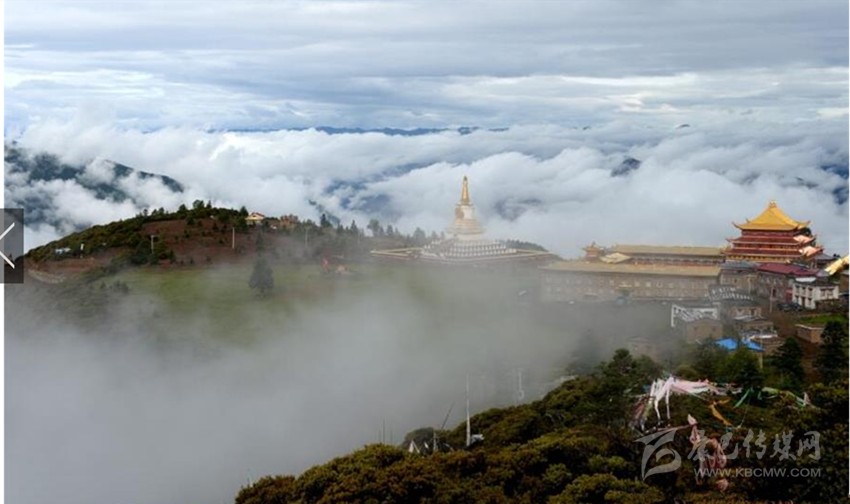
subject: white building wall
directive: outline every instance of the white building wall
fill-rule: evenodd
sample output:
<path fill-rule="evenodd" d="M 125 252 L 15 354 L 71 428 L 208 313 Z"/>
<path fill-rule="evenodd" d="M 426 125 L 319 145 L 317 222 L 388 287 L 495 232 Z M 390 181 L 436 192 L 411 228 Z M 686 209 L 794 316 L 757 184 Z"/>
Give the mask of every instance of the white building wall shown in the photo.
<path fill-rule="evenodd" d="M 813 284 L 808 282 L 799 282 L 795 281 L 793 285 L 792 296 L 792 301 L 807 309 L 816 309 L 818 302 L 825 300 L 837 299 L 839 293 L 838 286 L 834 285 Z"/>

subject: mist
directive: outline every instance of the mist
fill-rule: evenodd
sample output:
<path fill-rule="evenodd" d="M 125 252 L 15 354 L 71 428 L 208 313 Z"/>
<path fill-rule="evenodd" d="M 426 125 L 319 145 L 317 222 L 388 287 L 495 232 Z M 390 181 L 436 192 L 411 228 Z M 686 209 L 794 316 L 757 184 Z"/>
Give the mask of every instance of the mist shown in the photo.
<path fill-rule="evenodd" d="M 575 364 L 573 351 L 582 332 L 599 321 L 577 311 L 564 316 L 518 302 L 516 286 L 529 280 L 505 273 L 389 268 L 369 269 L 364 276 L 329 285 L 330 294 L 308 300 L 299 291 L 304 285 L 281 286 L 272 300 L 254 300 L 245 283 L 232 286 L 234 309 L 228 316 L 240 330 L 214 326 L 201 299 L 196 312 L 168 306 L 164 299 L 132 282 L 129 296 L 102 295 L 97 284 L 66 290 L 29 284 L 7 288 L 6 365 L 6 499 L 13 503 L 230 502 L 240 487 L 266 474 L 298 474 L 306 468 L 373 442 L 400 443 L 405 433 L 422 426 L 439 427 L 451 407 L 447 429 L 463 421 L 465 379 L 468 374 L 473 411 L 516 403 L 516 370 L 525 371 L 525 401 L 537 399 Z M 605 332 L 623 340 L 642 330 L 621 321 L 619 328 Z M 94 299 L 108 300 L 94 311 L 83 307 Z M 226 270 L 198 272 L 212 281 Z"/>

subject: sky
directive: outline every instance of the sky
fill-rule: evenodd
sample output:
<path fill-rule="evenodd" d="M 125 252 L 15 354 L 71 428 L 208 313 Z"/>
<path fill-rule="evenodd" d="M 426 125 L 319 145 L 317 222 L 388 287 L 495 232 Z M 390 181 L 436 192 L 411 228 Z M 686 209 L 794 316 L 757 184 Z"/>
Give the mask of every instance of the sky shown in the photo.
<path fill-rule="evenodd" d="M 842 1 L 614 1 L 510 2 L 73 2 L 12 0 L 6 4 L 5 88 L 5 137 L 34 152 L 47 151 L 84 169 L 110 160 L 175 178 L 186 187 L 185 203 L 199 198 L 274 215 L 294 213 L 316 220 L 323 209 L 346 222 L 378 218 L 407 232 L 441 230 L 449 223 L 462 175 L 469 175 L 475 204 L 492 237 L 531 240 L 569 258 L 588 242 L 723 245 L 734 232 L 731 223 L 754 217 L 773 199 L 794 218 L 810 221 L 830 253 L 847 251 L 848 231 L 846 194 L 848 94 L 848 5 Z M 164 190 L 132 202 L 103 202 L 75 187 L 6 184 L 6 198 L 21 202 L 34 192 L 69 204 L 57 209 L 65 224 L 28 229 L 28 246 L 39 245 L 82 227 L 131 215 L 143 207 L 176 206 L 180 200 Z M 628 156 L 642 161 L 641 169 L 623 178 L 609 175 Z M 418 136 L 391 135 L 384 128 L 420 129 Z M 460 135 L 461 127 L 478 128 Z"/>
<path fill-rule="evenodd" d="M 147 130 L 178 125 L 214 129 L 307 127 L 321 125 L 368 128 L 469 126 L 492 127 L 547 123 L 584 126 L 625 116 L 654 122 L 674 117 L 688 121 L 720 114 L 753 114 L 767 120 L 808 120 L 846 114 L 847 4 L 839 0 L 791 1 L 547 1 L 530 8 L 523 2 L 327 2 L 132 2 L 13 0 L 6 3 L 5 83 L 7 128 L 22 128 L 49 119 L 68 119 L 81 109 L 101 106 L 116 125 Z"/>

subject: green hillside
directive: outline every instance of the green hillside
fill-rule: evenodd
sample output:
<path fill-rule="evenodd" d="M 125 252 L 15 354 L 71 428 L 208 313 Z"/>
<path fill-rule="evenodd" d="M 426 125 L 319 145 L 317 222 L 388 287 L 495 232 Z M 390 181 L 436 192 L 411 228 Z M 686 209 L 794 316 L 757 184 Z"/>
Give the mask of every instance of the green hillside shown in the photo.
<path fill-rule="evenodd" d="M 842 379 L 828 385 L 809 382 L 805 387 L 813 404 L 802 408 L 789 398 L 755 394 L 738 407 L 725 403 L 721 413 L 733 424 L 729 428 L 712 415 L 709 401 L 695 396 L 673 396 L 669 426 L 688 426 L 687 415 L 695 417 L 707 437 L 728 436 L 729 468 L 756 471 L 773 470 L 796 471 L 811 477 L 763 477 L 729 476 L 726 491 L 718 490 L 718 477 L 697 480 L 694 470 L 698 467 L 686 429 L 680 431 L 668 447 L 677 452 L 683 466 L 674 471 L 641 479 L 641 466 L 645 445 L 635 440 L 643 435 L 629 425 L 634 401 L 661 369 L 647 358 L 634 358 L 623 349 L 589 375 L 565 383 L 541 400 L 520 406 L 486 411 L 471 418 L 472 431 L 484 435 L 483 442 L 464 448 L 465 425 L 436 433 L 441 451 L 431 454 L 410 453 L 406 448 L 412 440 L 433 438 L 435 433 L 428 428 L 410 434 L 401 447 L 376 444 L 310 469 L 299 476 L 269 476 L 241 489 L 235 500 L 236 504 L 301 503 L 377 503 L 394 502 L 453 503 L 538 503 L 775 502 L 846 502 L 847 468 L 847 403 L 846 352 Z M 753 433 L 764 433 L 765 456 L 740 452 L 734 457 L 731 448 L 752 442 Z M 797 440 L 817 431 L 820 451 L 816 460 L 812 450 L 797 451 Z M 740 371 L 733 353 L 714 362 L 724 378 Z M 788 457 L 782 460 L 781 445 L 789 433 L 795 437 Z M 837 325 L 840 343 L 846 346 L 846 331 Z M 669 455 L 659 462 L 649 461 L 649 467 L 674 459 Z M 690 365 L 699 366 L 699 356 L 692 355 Z"/>

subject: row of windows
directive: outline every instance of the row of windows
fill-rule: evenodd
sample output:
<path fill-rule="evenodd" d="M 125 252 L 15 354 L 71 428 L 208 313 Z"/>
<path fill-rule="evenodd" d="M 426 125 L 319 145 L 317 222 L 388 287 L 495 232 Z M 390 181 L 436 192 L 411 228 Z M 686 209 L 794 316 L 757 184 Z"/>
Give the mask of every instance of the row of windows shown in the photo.
<path fill-rule="evenodd" d="M 666 289 L 662 290 L 654 289 L 638 289 L 630 291 L 630 295 L 636 297 L 655 297 L 678 298 L 703 297 L 706 293 L 700 290 L 680 289 Z M 569 294 L 573 296 L 598 296 L 607 295 L 615 297 L 621 294 L 620 290 L 616 289 L 588 289 L 582 290 L 558 287 L 546 287 L 545 291 L 549 293 L 560 293 Z"/>
<path fill-rule="evenodd" d="M 713 265 L 723 263 L 723 258 L 713 259 L 685 258 L 652 258 L 634 257 L 631 264 L 662 264 L 685 265 L 689 264 L 700 265 Z"/>
<path fill-rule="evenodd" d="M 709 284 L 713 284 L 713 282 L 682 281 L 670 282 L 638 280 L 619 280 L 611 278 L 607 279 L 603 278 L 585 277 L 572 277 L 568 276 L 560 277 L 545 276 L 545 282 L 550 284 L 555 283 L 560 283 L 566 285 L 583 286 L 602 286 L 607 285 L 613 287 L 633 287 L 637 288 L 641 287 L 650 288 L 654 287 L 659 288 L 687 288 L 689 287 L 693 289 L 702 288 Z"/>
<path fill-rule="evenodd" d="M 808 298 L 812 298 L 829 299 L 835 298 L 835 289 L 829 288 L 813 290 L 811 287 L 806 287 L 805 289 L 801 288 L 797 288 L 793 290 L 794 296 L 803 296 Z"/>

